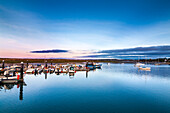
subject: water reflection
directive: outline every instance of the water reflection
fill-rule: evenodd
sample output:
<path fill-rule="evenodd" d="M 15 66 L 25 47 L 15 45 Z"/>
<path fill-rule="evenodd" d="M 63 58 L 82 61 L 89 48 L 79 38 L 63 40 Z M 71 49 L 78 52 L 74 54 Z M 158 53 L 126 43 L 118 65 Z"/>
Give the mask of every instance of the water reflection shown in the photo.
<path fill-rule="evenodd" d="M 123 64 L 125 65 L 119 64 L 111 64 L 109 65 L 104 65 L 103 68 L 105 68 L 105 69 L 115 73 L 116 72 L 126 73 L 129 74 L 133 75 L 140 76 L 144 75 L 153 77 L 170 78 L 169 70 L 170 72 L 170 67 L 169 65 L 159 66 L 150 65 L 151 69 L 152 70 L 141 70 L 136 67 L 135 68 L 133 64 Z"/>
<path fill-rule="evenodd" d="M 18 86 L 16 87 L 20 89 L 19 92 L 19 100 L 23 100 L 23 86 L 26 86 L 26 83 L 24 82 L 20 82 L 22 83 L 12 83 L 0 84 L 0 88 L 1 90 L 0 91 L 5 90 L 5 93 L 7 90 L 11 90 L 15 87 L 13 86 Z"/>
<path fill-rule="evenodd" d="M 23 94 L 24 90 L 23 86 L 27 86 L 25 82 L 20 82 L 18 83 L 10 83 L 2 84 L 1 82 L 0 87 L 0 91 L 5 90 L 6 93 L 7 90 L 11 90 L 15 88 L 15 85 L 18 89 L 19 87 L 19 100 L 23 100 Z M 32 74 L 27 74 L 27 76 L 33 75 L 37 77 L 43 75 L 46 77 L 43 79 L 47 80 L 48 78 L 48 76 L 50 76 L 52 76 L 52 74 L 55 75 L 60 76 L 58 75 L 63 75 L 67 76 L 68 75 L 70 79 L 73 79 L 76 73 L 68 73 L 70 72 L 66 73 L 57 73 L 59 72 L 55 73 L 53 70 L 53 72 L 43 72 L 40 73 L 36 72 Z M 88 78 L 88 75 L 89 71 L 88 71 L 84 71 L 87 73 L 85 73 L 85 77 Z M 96 71 L 96 69 L 92 70 L 89 70 L 92 71 Z M 99 69 L 101 69 L 100 67 Z M 78 71 L 77 73 L 79 73 Z M 48 74 L 49 73 L 49 75 L 48 75 Z"/>
<path fill-rule="evenodd" d="M 135 85 L 141 84 L 142 84 L 143 81 L 139 79 L 140 80 L 133 80 L 132 76 L 139 77 L 144 77 L 145 81 L 146 82 L 149 77 L 153 77 L 170 78 L 170 74 L 169 76 L 170 71 L 170 67 L 161 67 L 153 66 L 151 67 L 151 71 L 147 71 L 139 70 L 132 65 L 128 64 L 121 65 L 117 64 L 111 64 L 107 65 L 103 65 L 102 71 L 101 69 L 97 69 L 88 71 L 83 71 L 86 73 L 81 73 L 84 77 L 80 79 L 74 79 L 81 74 L 78 73 L 80 72 L 72 73 L 64 73 L 46 72 L 30 74 L 25 75 L 30 79 L 27 81 L 30 86 L 32 85 L 32 87 L 36 86 L 38 82 L 43 82 L 41 81 L 45 80 L 41 87 L 35 88 L 37 90 L 42 89 L 46 91 L 47 92 L 52 92 L 57 94 L 56 92 L 58 91 L 58 95 L 60 98 L 63 89 L 67 90 L 68 94 L 75 91 L 69 90 L 73 88 L 70 86 L 82 87 L 80 86 L 82 85 L 85 90 L 89 91 L 93 95 L 98 95 L 99 98 L 112 97 L 112 99 L 107 101 L 108 102 L 114 103 L 114 99 L 119 98 L 119 96 L 117 97 L 115 96 L 124 94 L 120 92 L 126 92 L 126 94 L 132 96 L 130 95 L 133 90 L 136 94 L 135 90 L 140 90 Z M 19 100 L 23 100 L 24 98 L 24 86 L 28 86 L 24 83 L 19 83 L 17 84 L 0 84 L 0 90 L 14 90 L 16 85 L 18 89 L 19 87 Z M 127 88 L 129 88 L 130 87 L 135 89 L 130 89 L 129 93 L 127 89 L 121 85 L 126 83 Z M 61 77 L 60 80 L 50 80 L 56 77 L 56 76 Z M 72 81 L 69 85 L 70 87 L 67 89 L 68 80 L 73 81 L 75 82 L 73 83 Z M 81 91 L 84 91 L 80 88 L 80 93 L 77 87 L 76 93 L 77 92 L 81 94 L 80 95 L 82 94 Z M 105 94 L 102 94 L 103 90 L 109 91 Z M 96 88 L 96 93 L 94 90 L 90 90 L 90 88 Z M 84 98 L 88 98 L 86 93 L 84 93 Z M 155 86 L 150 82 L 151 86 L 157 87 L 155 84 Z M 53 99 L 58 97 L 53 95 Z M 39 93 L 38 94 L 42 96 L 44 94 L 40 94 L 43 92 Z M 143 94 L 146 90 L 146 89 L 143 89 Z M 104 99 L 102 100 L 98 99 L 98 101 L 104 101 Z M 34 88 L 30 88 L 30 91 L 32 94 L 31 90 Z M 106 84 L 105 88 L 101 85 L 105 85 Z M 116 91 L 113 94 L 112 90 Z M 130 77 L 129 78 L 126 76 L 130 75 Z M 96 74 L 98 76 L 92 76 Z M 82 82 L 85 78 L 85 83 L 84 81 Z M 144 87 L 145 88 L 145 86 L 139 88 L 143 88 Z M 136 83 L 136 81 L 138 82 L 140 83 Z M 151 95 L 153 94 L 149 94 L 147 95 Z M 160 90 L 162 89 L 157 88 Z M 113 95 L 116 94 L 117 92 L 117 95 Z M 151 89 L 148 90 L 151 91 Z M 102 96 L 105 95 L 105 97 Z M 59 89 L 61 88 L 62 90 Z"/>

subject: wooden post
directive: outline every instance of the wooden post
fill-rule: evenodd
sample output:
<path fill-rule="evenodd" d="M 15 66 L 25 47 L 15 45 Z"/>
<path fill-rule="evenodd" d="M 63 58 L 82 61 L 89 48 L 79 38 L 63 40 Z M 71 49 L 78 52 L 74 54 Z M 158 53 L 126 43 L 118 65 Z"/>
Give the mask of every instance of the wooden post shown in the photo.
<path fill-rule="evenodd" d="M 86 61 L 86 68 L 88 65 L 88 61 Z"/>
<path fill-rule="evenodd" d="M 27 69 L 28 67 L 28 59 L 27 61 Z"/>
<path fill-rule="evenodd" d="M 24 65 L 22 61 L 21 63 L 21 71 L 20 76 L 20 80 L 23 81 L 23 71 Z"/>
<path fill-rule="evenodd" d="M 47 68 L 47 61 L 45 61 L 45 68 Z"/>
<path fill-rule="evenodd" d="M 2 69 L 6 68 L 5 67 L 5 62 L 6 61 L 2 60 L 3 65 L 2 63 Z"/>
<path fill-rule="evenodd" d="M 52 65 L 52 59 L 51 61 L 51 67 Z"/>

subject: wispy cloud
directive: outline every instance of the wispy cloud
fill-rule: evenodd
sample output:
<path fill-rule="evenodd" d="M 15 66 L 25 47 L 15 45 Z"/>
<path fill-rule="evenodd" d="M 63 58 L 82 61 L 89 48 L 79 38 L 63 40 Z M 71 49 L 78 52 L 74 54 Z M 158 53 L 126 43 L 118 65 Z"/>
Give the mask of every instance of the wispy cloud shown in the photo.
<path fill-rule="evenodd" d="M 63 50 L 55 49 L 53 50 L 45 50 L 33 51 L 29 51 L 32 53 L 57 53 L 68 52 L 68 50 Z"/>
<path fill-rule="evenodd" d="M 82 58 L 88 58 L 86 57 L 91 58 L 111 58 L 128 59 L 138 59 L 139 57 L 142 58 L 146 58 L 144 57 L 151 58 L 155 58 L 166 57 L 170 57 L 170 45 L 165 45 L 167 46 L 158 46 L 144 47 L 140 47 L 132 48 L 124 49 L 108 50 L 103 50 L 96 52 L 95 51 L 93 55 L 82 56 L 84 57 Z"/>

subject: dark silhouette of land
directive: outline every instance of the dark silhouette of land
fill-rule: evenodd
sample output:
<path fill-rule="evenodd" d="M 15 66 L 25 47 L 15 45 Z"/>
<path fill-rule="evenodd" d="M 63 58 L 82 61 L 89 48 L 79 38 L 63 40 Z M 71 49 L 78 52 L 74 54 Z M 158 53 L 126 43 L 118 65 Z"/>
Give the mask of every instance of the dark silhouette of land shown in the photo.
<path fill-rule="evenodd" d="M 119 59 L 34 59 L 18 58 L 0 58 L 0 62 L 2 62 L 3 59 L 5 62 L 6 63 L 22 63 L 20 62 L 28 63 L 26 62 L 31 63 L 45 63 L 43 62 L 47 61 L 47 63 L 69 63 L 80 62 L 78 63 L 85 62 L 100 62 L 103 63 L 101 62 L 105 63 L 103 62 L 108 63 L 130 63 L 143 62 L 152 63 L 150 64 L 159 63 L 170 64 L 170 58 L 166 59 L 168 58 L 151 59 L 144 59 L 136 60 L 128 59 L 130 60 L 126 59 L 127 60 Z"/>

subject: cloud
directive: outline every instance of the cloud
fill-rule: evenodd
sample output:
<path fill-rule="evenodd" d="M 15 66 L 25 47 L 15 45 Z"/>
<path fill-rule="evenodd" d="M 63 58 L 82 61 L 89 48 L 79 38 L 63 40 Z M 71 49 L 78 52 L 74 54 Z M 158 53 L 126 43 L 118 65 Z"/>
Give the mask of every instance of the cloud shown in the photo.
<path fill-rule="evenodd" d="M 139 47 L 133 48 L 123 49 L 107 50 L 103 50 L 96 52 L 95 51 L 93 55 L 90 55 L 84 56 L 81 58 L 110 58 L 127 59 L 138 59 L 139 57 L 142 58 L 156 58 L 160 57 L 158 58 L 165 57 L 170 57 L 170 45 L 165 45 L 163 46 L 159 46 L 143 47 Z"/>
<path fill-rule="evenodd" d="M 62 50 L 58 49 L 55 49 L 51 50 L 45 50 L 33 51 L 29 51 L 32 53 L 59 53 L 68 52 L 68 50 Z"/>
<path fill-rule="evenodd" d="M 158 46 L 144 47 L 139 47 L 133 48 L 123 49 L 109 50 L 104 50 L 97 52 L 100 53 L 108 53 L 121 52 L 142 52 L 155 51 L 170 51 L 170 45 L 166 45 L 168 46 Z"/>

